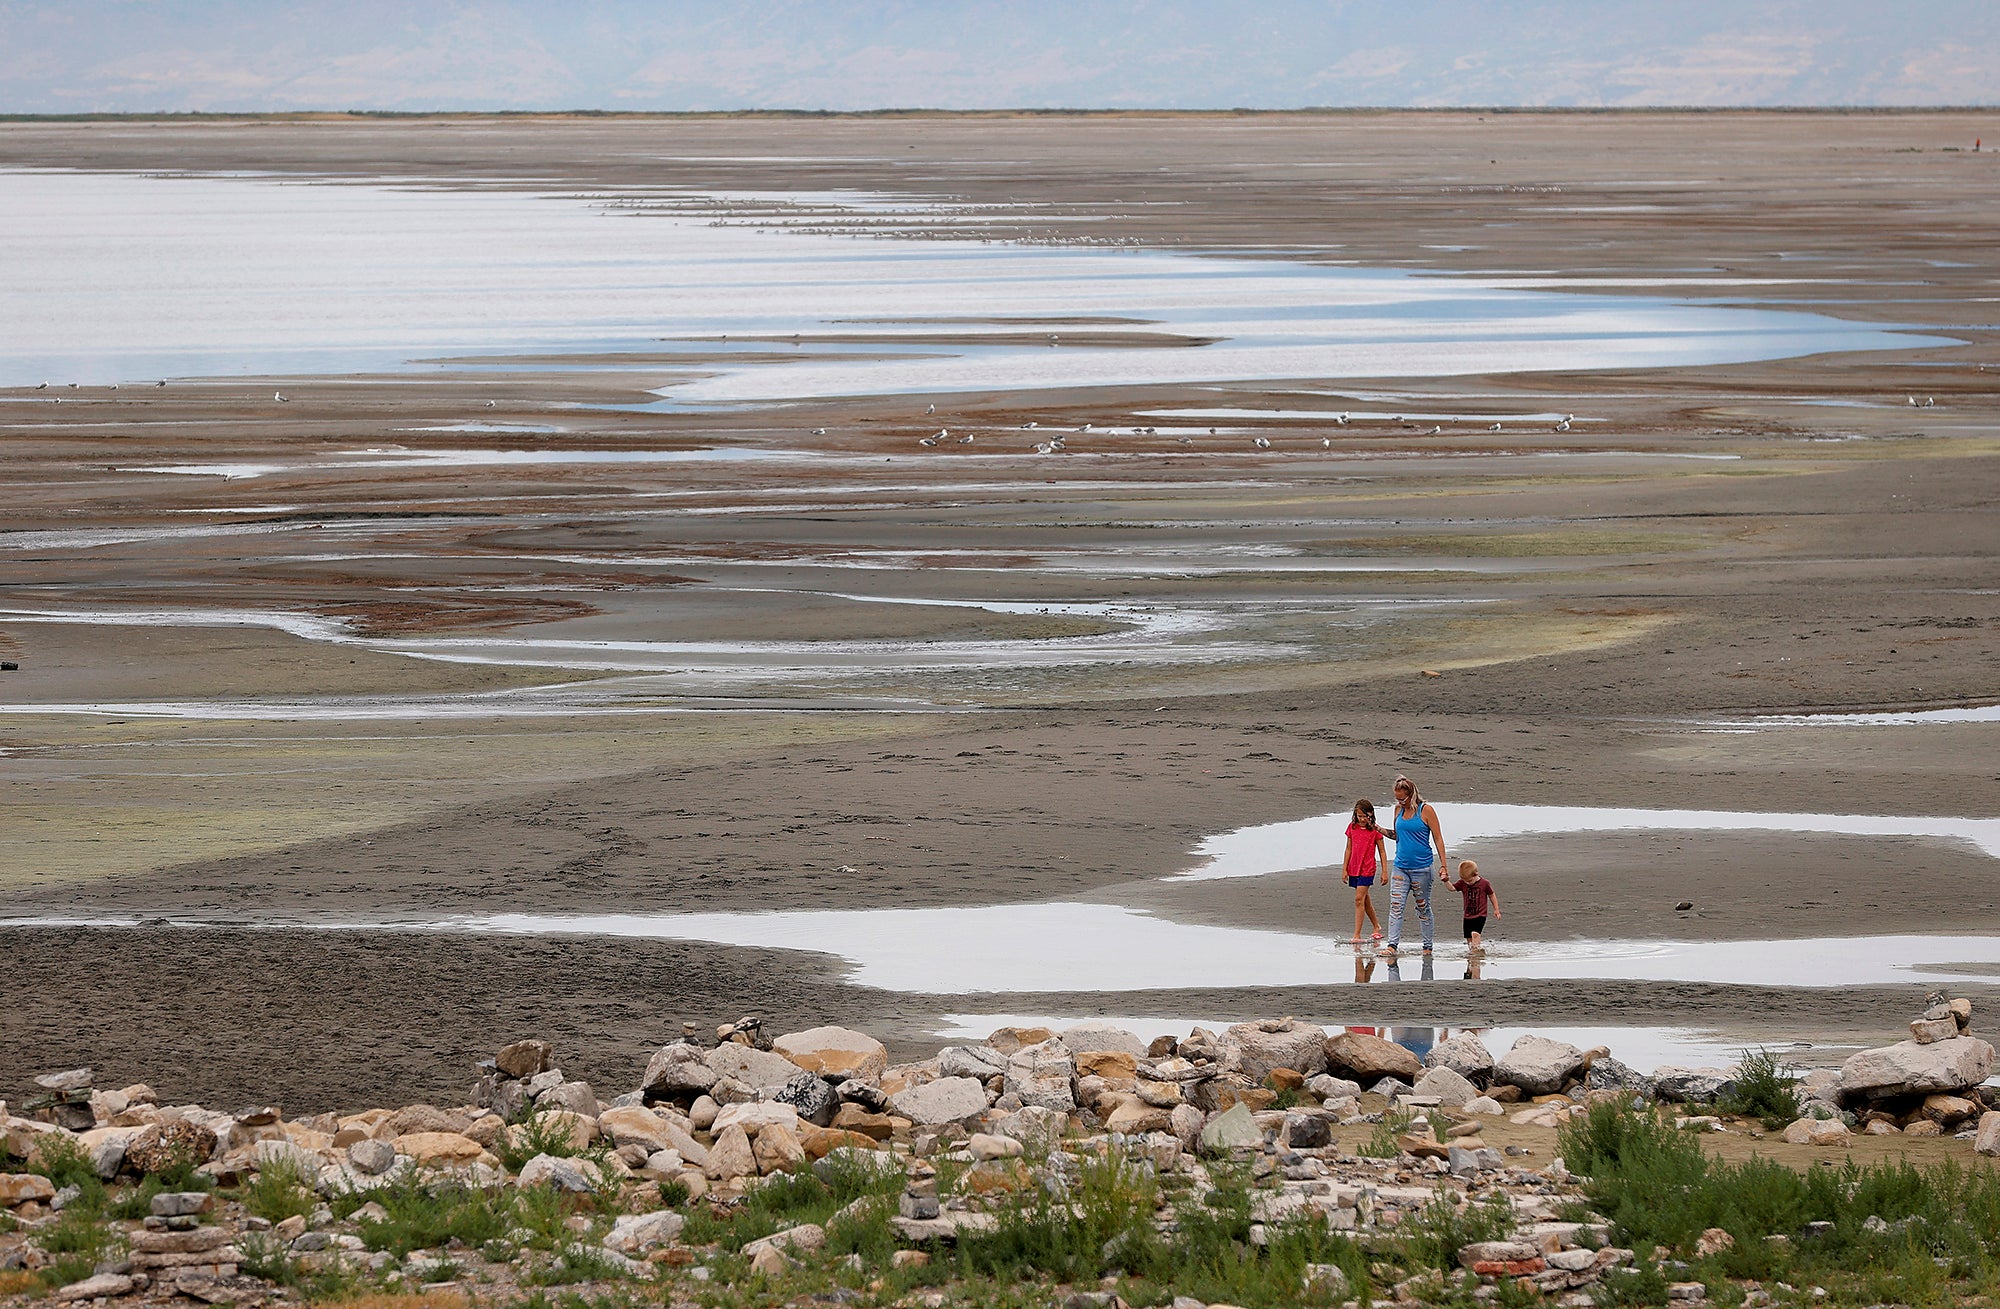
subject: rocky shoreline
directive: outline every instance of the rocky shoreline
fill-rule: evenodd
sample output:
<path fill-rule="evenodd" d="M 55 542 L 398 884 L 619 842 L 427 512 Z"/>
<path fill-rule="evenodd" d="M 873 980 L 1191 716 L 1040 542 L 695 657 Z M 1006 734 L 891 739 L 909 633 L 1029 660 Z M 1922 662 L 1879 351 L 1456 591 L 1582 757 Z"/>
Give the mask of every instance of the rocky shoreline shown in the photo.
<path fill-rule="evenodd" d="M 880 1302 L 944 1304 L 955 1257 L 1018 1226 L 1029 1203 L 1082 1212 L 1106 1175 L 1153 1197 L 1146 1219 L 1168 1241 L 1230 1187 L 1244 1192 L 1251 1260 L 1305 1231 L 1371 1261 L 1367 1293 L 1338 1259 L 1307 1262 L 1298 1302 L 1435 1301 L 1451 1275 L 1394 1264 L 1418 1231 L 1469 1236 L 1448 1253 L 1475 1300 L 1495 1297 L 1503 1283 L 1581 1309 L 1617 1271 L 1664 1275 L 1674 1252 L 1630 1249 L 1559 1155 L 1563 1132 L 1597 1104 L 1659 1109 L 1678 1129 L 1762 1137 L 1757 1120 L 1787 1143 L 1835 1149 L 1859 1136 L 1963 1137 L 1979 1156 L 2000 1155 L 2000 1089 L 1986 1086 L 1995 1048 L 1971 1033 L 1971 1002 L 1936 997 L 1902 1040 L 1758 1094 L 1777 1066 L 1635 1071 L 1599 1050 L 1528 1034 L 1497 1055 L 1463 1031 L 1418 1055 L 1367 1031 L 1331 1032 L 1288 1017 L 1146 1042 L 1116 1027 L 1000 1028 L 984 1043 L 948 1046 L 921 1062 L 892 1064 L 882 1043 L 849 1028 L 821 1027 L 771 1036 L 754 1016 L 659 1047 L 632 1089 L 608 1098 L 562 1071 L 548 1042 L 517 1040 L 480 1065 L 466 1106 L 411 1105 L 289 1119 L 274 1105 L 232 1112 L 160 1103 L 149 1087 L 97 1088 L 89 1068 L 42 1075 L 38 1097 L 0 1113 L 0 1289 L 15 1298 L 127 1304 L 189 1300 L 248 1304 L 371 1286 L 407 1291 L 448 1286 L 506 1301 L 548 1285 L 655 1286 L 677 1304 L 723 1284 L 779 1291 L 813 1275 L 845 1279 Z M 513 1214 L 491 1238 L 412 1245 L 398 1212 L 422 1200 Z M 837 1210 L 746 1238 L 726 1224 L 802 1187 Z M 1079 1308 L 1132 1293 L 1107 1242 L 1105 1284 L 1051 1286 Z M 1676 1302 L 1709 1298 L 1702 1281 L 1675 1283 Z M 1700 1237 L 1713 1256 L 1733 1239 L 1719 1228 Z M 521 1215 L 554 1204 L 541 1229 Z"/>

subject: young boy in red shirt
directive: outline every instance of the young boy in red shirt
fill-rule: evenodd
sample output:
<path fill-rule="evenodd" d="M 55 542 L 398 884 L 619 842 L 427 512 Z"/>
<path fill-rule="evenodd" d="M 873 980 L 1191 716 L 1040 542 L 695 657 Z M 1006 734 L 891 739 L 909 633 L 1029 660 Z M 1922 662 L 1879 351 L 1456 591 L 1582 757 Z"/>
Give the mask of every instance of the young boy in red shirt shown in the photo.
<path fill-rule="evenodd" d="M 1482 934 L 1489 915 L 1496 920 L 1502 915 L 1497 894 L 1491 882 L 1482 877 L 1475 861 L 1465 859 L 1459 863 L 1457 879 L 1449 884 L 1462 894 L 1464 907 L 1464 936 L 1471 951 L 1482 950 Z"/>

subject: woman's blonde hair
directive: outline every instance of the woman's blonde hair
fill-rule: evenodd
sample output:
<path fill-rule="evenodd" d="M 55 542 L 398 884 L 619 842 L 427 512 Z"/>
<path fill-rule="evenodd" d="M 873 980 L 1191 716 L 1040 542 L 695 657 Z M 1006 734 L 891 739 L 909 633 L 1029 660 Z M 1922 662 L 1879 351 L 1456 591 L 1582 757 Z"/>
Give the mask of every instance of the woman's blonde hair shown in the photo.
<path fill-rule="evenodd" d="M 1421 813 L 1424 802 L 1414 782 L 1406 775 L 1398 774 L 1391 790 L 1407 786 L 1410 790 L 1412 798 L 1411 802 L 1416 812 Z M 1399 811 L 1402 806 L 1399 798 L 1397 805 Z"/>

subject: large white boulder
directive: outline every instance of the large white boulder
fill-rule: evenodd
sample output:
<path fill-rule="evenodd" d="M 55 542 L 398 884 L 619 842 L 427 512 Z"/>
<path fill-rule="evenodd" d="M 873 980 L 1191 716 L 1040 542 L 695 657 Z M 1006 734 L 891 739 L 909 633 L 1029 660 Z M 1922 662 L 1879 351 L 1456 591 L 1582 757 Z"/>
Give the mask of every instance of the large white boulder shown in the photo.
<path fill-rule="evenodd" d="M 1100 1023 L 1079 1023 L 1063 1029 L 1056 1038 L 1064 1048 L 1073 1054 L 1110 1051 L 1129 1053 L 1139 1058 L 1147 1055 L 1149 1047 L 1132 1032 Z"/>
<path fill-rule="evenodd" d="M 1991 1074 L 1995 1053 L 1993 1045 L 1976 1037 L 1964 1036 L 1926 1043 L 1906 1041 L 1885 1047 L 1862 1051 L 1850 1057 L 1842 1066 L 1837 1092 L 1844 1097 L 1882 1098 L 1896 1095 L 1960 1091 L 1983 1082 Z"/>
<path fill-rule="evenodd" d="M 1452 1108 L 1460 1108 L 1479 1096 L 1479 1091 L 1469 1080 L 1448 1066 L 1439 1065 L 1426 1070 L 1413 1086 L 1417 1096 L 1436 1096 L 1440 1104 Z"/>
<path fill-rule="evenodd" d="M 652 1056 L 642 1080 L 643 1094 L 650 1099 L 691 1097 L 706 1091 L 716 1083 L 717 1075 L 708 1065 L 701 1049 L 685 1042 L 675 1042 L 661 1048 Z"/>
<path fill-rule="evenodd" d="M 1435 1045 L 1422 1061 L 1426 1067 L 1445 1067 L 1470 1080 L 1486 1079 L 1492 1072 L 1495 1060 L 1476 1034 L 1468 1032 L 1460 1032 Z"/>
<path fill-rule="evenodd" d="M 1516 1086 L 1528 1095 L 1547 1095 L 1561 1091 L 1568 1080 L 1581 1072 L 1585 1064 L 1585 1053 L 1573 1045 L 1531 1034 L 1519 1038 L 1511 1049 L 1495 1063 L 1492 1076 L 1495 1082 Z"/>
<path fill-rule="evenodd" d="M 933 1126 L 962 1120 L 984 1112 L 988 1105 L 986 1089 L 982 1081 L 969 1077 L 945 1077 L 900 1092 L 890 1098 L 893 1111 L 919 1125 Z"/>
<path fill-rule="evenodd" d="M 1327 1067 L 1326 1032 L 1320 1027 L 1294 1019 L 1241 1023 L 1226 1029 L 1225 1039 L 1237 1051 L 1232 1070 L 1260 1084 L 1277 1068 L 1290 1069 L 1308 1077 L 1323 1071 Z"/>
<path fill-rule="evenodd" d="M 800 1065 L 782 1055 L 731 1042 L 726 1042 L 705 1053 L 705 1062 L 718 1078 L 732 1078 L 759 1091 L 775 1090 L 782 1087 L 800 1072 Z"/>
<path fill-rule="evenodd" d="M 837 1080 L 852 1078 L 873 1082 L 879 1079 L 888 1066 L 887 1050 L 882 1043 L 865 1034 L 838 1026 L 822 1026 L 777 1037 L 772 1044 L 772 1050 L 801 1068 Z"/>

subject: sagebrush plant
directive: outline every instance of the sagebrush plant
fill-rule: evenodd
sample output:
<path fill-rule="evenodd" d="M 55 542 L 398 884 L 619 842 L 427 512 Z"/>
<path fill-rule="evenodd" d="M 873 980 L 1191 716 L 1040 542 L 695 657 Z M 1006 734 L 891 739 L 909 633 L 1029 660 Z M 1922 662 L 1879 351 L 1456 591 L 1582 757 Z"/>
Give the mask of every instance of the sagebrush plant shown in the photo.
<path fill-rule="evenodd" d="M 577 1146 L 567 1120 L 556 1118 L 553 1112 L 533 1113 L 505 1129 L 489 1147 L 508 1171 L 517 1173 L 522 1166 L 540 1154 L 555 1158 L 571 1158 L 585 1155 L 588 1151 Z"/>
<path fill-rule="evenodd" d="M 251 1215 L 275 1223 L 294 1216 L 309 1216 L 319 1205 L 315 1187 L 317 1179 L 309 1175 L 303 1166 L 288 1158 L 279 1158 L 261 1166 L 255 1175 L 239 1188 L 238 1198 Z"/>
<path fill-rule="evenodd" d="M 1413 1112 L 1392 1108 L 1385 1110 L 1366 1140 L 1357 1147 L 1357 1153 L 1372 1158 L 1394 1158 L 1403 1151 L 1398 1138 L 1409 1131 L 1416 1117 Z"/>
<path fill-rule="evenodd" d="M 53 1288 L 89 1277 L 98 1264 L 124 1247 L 123 1234 L 102 1221 L 97 1211 L 71 1203 L 56 1218 L 36 1231 L 35 1243 L 51 1257 L 50 1263 L 39 1271 L 43 1285 Z"/>
<path fill-rule="evenodd" d="M 1398 1228 L 1405 1257 L 1413 1266 L 1435 1268 L 1448 1274 L 1458 1269 L 1457 1254 L 1464 1245 L 1503 1238 L 1513 1231 L 1517 1217 L 1506 1196 L 1497 1192 L 1481 1202 L 1457 1203 L 1441 1198 L 1427 1204 Z"/>
<path fill-rule="evenodd" d="M 1760 1119 L 1767 1130 L 1777 1130 L 1799 1117 L 1798 1074 L 1796 1069 L 1782 1062 L 1778 1056 L 1766 1049 L 1742 1052 L 1733 1089 L 1718 1102 L 1721 1111 L 1736 1116 Z"/>
<path fill-rule="evenodd" d="M 1150 1261 L 1160 1236 L 1153 1225 L 1158 1190 L 1152 1173 L 1113 1151 L 1080 1161 L 1077 1184 L 1069 1195 L 1059 1195 L 1047 1186 L 1033 1185 L 1011 1194 L 996 1210 L 997 1225 L 992 1232 L 959 1238 L 959 1268 L 966 1276 L 1011 1279 L 1044 1275 L 1063 1281 L 1091 1280 L 1113 1271 L 1137 1272 Z"/>
<path fill-rule="evenodd" d="M 473 1248 L 502 1237 L 517 1225 L 527 1225 L 521 1212 L 537 1188 L 515 1192 L 489 1192 L 455 1185 L 426 1185 L 412 1176 L 373 1191 L 372 1199 L 384 1209 L 385 1216 L 362 1222 L 358 1232 L 367 1249 L 403 1255 L 413 1250 L 438 1247 L 456 1239 Z"/>
<path fill-rule="evenodd" d="M 1763 1157 L 1734 1162 L 1708 1158 L 1696 1138 L 1674 1130 L 1670 1120 L 1649 1109 L 1602 1103 L 1562 1130 L 1559 1139 L 1565 1162 L 1585 1179 L 1586 1191 L 1623 1243 L 1689 1251 L 1705 1229 L 1718 1226 L 1735 1237 L 1735 1245 L 1700 1262 L 1714 1276 L 1779 1280 L 1847 1281 L 1860 1302 L 1934 1303 L 1970 1294 L 1966 1287 L 1943 1296 L 1940 1278 L 1994 1280 L 2000 1273 L 2000 1172 L 1949 1161 L 1921 1169 L 1907 1160 L 1817 1165 L 1800 1173 Z M 1618 1275 L 1605 1293 L 1618 1303 L 1652 1303 L 1665 1292 L 1643 1271 Z M 1808 1236 L 1810 1223 L 1830 1224 Z"/>

